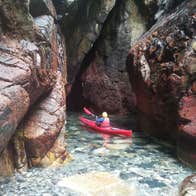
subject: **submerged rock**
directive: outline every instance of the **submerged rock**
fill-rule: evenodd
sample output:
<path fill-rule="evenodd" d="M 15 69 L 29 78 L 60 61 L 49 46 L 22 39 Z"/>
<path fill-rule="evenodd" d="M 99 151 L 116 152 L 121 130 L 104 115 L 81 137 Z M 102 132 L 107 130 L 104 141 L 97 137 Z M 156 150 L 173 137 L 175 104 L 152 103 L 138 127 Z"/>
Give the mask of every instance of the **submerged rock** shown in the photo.
<path fill-rule="evenodd" d="M 65 178 L 61 181 L 58 184 L 58 186 L 66 187 L 73 190 L 77 193 L 80 193 L 80 195 L 85 195 L 94 196 L 103 195 L 107 196 L 112 195 L 116 196 L 125 195 L 129 195 L 134 196 L 136 191 L 133 187 L 127 184 L 120 179 L 106 172 L 90 172 L 92 173 L 87 173 L 79 175 L 76 175 Z"/>
<path fill-rule="evenodd" d="M 29 5 L 30 1 L 24 1 L 18 2 L 7 1 L 3 3 L 0 1 L 0 8 L 1 12 L 0 21 L 1 28 L 0 43 L 0 126 L 0 160 L 1 162 L 0 175 L 11 174 L 14 170 L 23 171 L 32 165 L 41 165 L 40 162 L 51 148 L 57 158 L 61 157 L 64 161 L 67 154 L 65 140 L 61 141 L 60 136 L 64 126 L 65 118 L 65 91 L 64 87 L 66 80 L 66 61 L 63 47 L 65 43 L 60 43 L 63 39 L 59 37 L 62 36 L 55 22 L 55 14 L 50 13 L 50 16 L 39 16 L 34 20 L 29 12 Z M 50 0 L 41 2 L 50 4 L 50 8 L 43 10 L 39 14 L 46 14 L 55 8 Z M 33 138 L 28 144 L 27 137 L 33 129 Z M 36 164 L 32 163 L 33 151 L 36 155 Z M 27 134 L 25 127 L 31 123 Z M 64 150 L 60 149 L 60 146 L 63 146 Z M 55 142 L 59 136 L 58 142 Z M 49 129 L 51 132 L 46 133 Z M 36 138 L 37 135 L 41 136 Z"/>
<path fill-rule="evenodd" d="M 181 185 L 179 192 L 180 196 L 192 196 L 196 195 L 196 176 L 195 174 L 190 176 L 189 176 L 184 179 Z"/>

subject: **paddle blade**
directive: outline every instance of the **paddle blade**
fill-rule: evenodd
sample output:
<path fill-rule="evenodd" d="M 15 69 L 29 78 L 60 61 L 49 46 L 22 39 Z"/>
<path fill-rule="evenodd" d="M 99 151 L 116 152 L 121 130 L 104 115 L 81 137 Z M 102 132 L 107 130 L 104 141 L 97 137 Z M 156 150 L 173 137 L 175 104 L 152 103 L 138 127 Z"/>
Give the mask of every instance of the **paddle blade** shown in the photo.
<path fill-rule="evenodd" d="M 94 115 L 94 114 L 90 112 L 87 108 L 84 107 L 83 109 L 86 114 L 90 115 Z"/>

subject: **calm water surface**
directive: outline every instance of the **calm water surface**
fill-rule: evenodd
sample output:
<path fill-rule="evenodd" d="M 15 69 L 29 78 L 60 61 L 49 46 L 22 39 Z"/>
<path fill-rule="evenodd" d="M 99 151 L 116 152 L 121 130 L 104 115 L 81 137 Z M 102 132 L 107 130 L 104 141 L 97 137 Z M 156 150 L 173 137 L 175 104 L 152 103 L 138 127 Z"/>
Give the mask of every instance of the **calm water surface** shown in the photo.
<path fill-rule="evenodd" d="M 66 195 L 74 196 L 78 194 L 72 190 L 59 186 L 58 183 L 60 181 L 65 177 L 76 174 L 81 174 L 92 171 L 104 171 L 109 172 L 125 181 L 127 183 L 136 188 L 138 196 L 173 196 L 177 195 L 179 183 L 186 177 L 194 172 L 183 165 L 176 159 L 175 148 L 171 145 L 140 133 L 134 133 L 132 138 L 112 137 L 108 138 L 98 133 L 91 132 L 78 121 L 79 113 L 67 113 L 67 124 L 66 126 L 68 149 L 74 159 L 68 164 L 58 168 L 46 168 L 48 169 L 35 168 L 21 174 L 17 174 L 0 182 L 0 195 L 11 196 L 19 195 L 30 196 L 51 196 Z M 129 121 L 125 118 L 117 119 L 117 117 L 113 116 L 112 121 L 115 125 L 124 128 L 134 128 L 134 120 L 129 117 Z"/>

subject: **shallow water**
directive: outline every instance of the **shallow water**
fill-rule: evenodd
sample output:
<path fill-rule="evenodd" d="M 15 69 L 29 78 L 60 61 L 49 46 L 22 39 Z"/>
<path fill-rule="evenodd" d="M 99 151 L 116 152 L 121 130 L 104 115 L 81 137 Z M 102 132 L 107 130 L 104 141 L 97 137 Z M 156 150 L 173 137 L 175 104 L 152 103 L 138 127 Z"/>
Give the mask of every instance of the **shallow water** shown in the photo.
<path fill-rule="evenodd" d="M 80 174 L 92 171 L 104 171 L 109 172 L 119 177 L 129 184 L 135 187 L 138 196 L 173 196 L 177 195 L 179 185 L 185 177 L 193 173 L 193 171 L 180 163 L 176 158 L 175 147 L 169 144 L 145 135 L 141 133 L 134 133 L 132 139 L 128 138 L 116 137 L 107 138 L 99 133 L 91 132 L 78 121 L 79 114 L 75 113 L 68 113 L 67 118 L 67 137 L 68 149 L 74 159 L 68 164 L 58 168 L 46 168 L 48 169 L 35 168 L 21 174 L 17 174 L 0 182 L 0 195 L 5 195 L 9 196 L 18 195 L 39 196 L 43 195 L 45 196 L 70 195 L 79 195 L 73 191 L 58 185 L 58 182 L 62 180 L 64 177 L 76 174 Z M 125 117 L 121 122 L 115 117 L 111 118 L 115 125 L 124 128 L 129 124 L 130 128 L 134 127 L 134 119 L 128 122 Z"/>

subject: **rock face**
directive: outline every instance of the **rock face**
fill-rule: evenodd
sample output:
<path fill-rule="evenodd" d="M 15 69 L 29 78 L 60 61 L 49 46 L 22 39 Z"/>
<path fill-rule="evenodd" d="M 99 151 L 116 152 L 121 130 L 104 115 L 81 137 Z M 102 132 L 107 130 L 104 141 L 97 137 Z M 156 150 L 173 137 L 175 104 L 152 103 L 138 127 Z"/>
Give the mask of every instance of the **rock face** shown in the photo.
<path fill-rule="evenodd" d="M 30 12 L 33 17 L 36 17 L 46 15 L 50 15 L 55 18 L 57 17 L 56 15 L 56 11 L 51 0 L 30 0 L 29 9 Z"/>
<path fill-rule="evenodd" d="M 195 114 L 196 110 L 195 105 L 195 50 L 193 46 L 195 42 L 194 38 L 196 33 L 194 27 L 196 18 L 195 13 L 196 5 L 194 1 L 189 1 L 184 3 L 173 13 L 161 19 L 137 42 L 134 45 L 130 51 L 127 61 L 127 66 L 129 73 L 132 86 L 136 95 L 137 103 L 141 116 L 141 129 L 158 136 L 173 138 L 176 142 L 178 133 L 187 135 L 191 138 L 188 143 L 187 136 L 180 139 L 179 144 L 179 149 L 186 149 L 186 144 L 192 145 L 192 148 L 196 142 L 195 133 L 195 122 L 196 124 Z M 181 145 L 181 141 L 185 139 L 187 141 Z M 195 156 L 195 147 L 192 153 L 193 157 Z"/>
<path fill-rule="evenodd" d="M 109 173 L 105 172 L 95 172 L 94 170 L 94 172 L 82 174 L 83 175 L 76 175 L 65 178 L 57 184 L 60 186 L 65 187 L 66 187 L 73 190 L 78 194 L 83 195 L 81 196 L 88 195 L 103 195 L 107 196 L 112 195 L 132 195 L 132 196 L 136 195 L 136 189 L 122 181 L 121 179 L 114 176 Z"/>
<path fill-rule="evenodd" d="M 57 142 L 57 139 L 63 129 L 65 120 L 65 93 L 64 88 L 66 81 L 66 75 L 64 47 L 61 37 L 61 34 L 57 26 L 54 22 L 56 16 L 52 2 L 48 1 L 40 1 L 45 7 L 44 11 L 40 8 L 35 15 L 39 17 L 33 19 L 28 8 L 29 6 L 28 1 L 17 1 L 14 3 L 7 1 L 6 3 L 0 2 L 1 17 L 0 54 L 0 162 L 2 163 L 0 169 L 0 176 L 12 173 L 14 169 L 22 170 L 33 165 L 45 165 L 42 160 L 52 148 L 56 158 L 63 157 L 64 161 L 66 154 L 65 144 L 63 151 L 61 142 Z M 7 23 L 2 22 L 6 19 Z M 37 15 L 42 14 L 42 16 Z"/>
<path fill-rule="evenodd" d="M 61 25 L 66 38 L 66 47 L 68 48 L 67 52 L 68 72 L 68 82 L 72 83 L 75 79 L 76 75 L 85 56 L 89 51 L 92 47 L 95 41 L 99 35 L 105 21 L 108 15 L 115 4 L 115 0 L 98 0 L 94 1 L 88 0 L 81 0 L 79 1 L 74 1 L 70 6 L 65 16 L 61 20 Z"/>
<path fill-rule="evenodd" d="M 63 130 L 65 121 L 65 94 L 62 90 L 64 86 L 62 77 L 60 72 L 57 77 L 57 81 L 53 89 L 48 96 L 34 107 L 31 112 L 30 116 L 27 116 L 26 121 L 21 128 L 24 132 L 24 138 L 28 154 L 28 158 L 31 159 L 31 164 L 37 166 L 35 165 L 41 164 L 40 161 L 52 147 L 58 136 L 61 131 Z"/>
<path fill-rule="evenodd" d="M 28 0 L 21 0 L 23 1 L 16 0 L 14 3 L 10 1 L 3 2 L 5 1 L 1 0 L 0 2 L 1 24 L 1 31 L 8 32 L 12 32 L 12 34 L 16 33 L 17 34 L 21 33 L 23 36 L 31 38 L 35 38 L 39 34 L 33 22 L 33 19 L 29 12 L 29 4 Z M 19 13 L 19 8 L 18 10 L 19 7 L 21 11 Z"/>
<path fill-rule="evenodd" d="M 7 145 L 7 146 L 1 154 L 0 161 L 0 174 L 1 174 L 0 176 L 5 176 L 13 174 L 15 166 L 14 167 L 13 154 L 12 147 L 9 145 Z"/>
<path fill-rule="evenodd" d="M 194 168 L 195 170 L 196 166 L 196 124 L 195 126 L 196 120 L 196 98 L 195 91 L 192 91 L 189 96 L 185 97 L 182 98 L 181 103 L 182 104 L 179 112 L 180 116 L 184 121 L 180 126 L 180 130 L 179 135 L 177 142 L 177 149 L 178 157 L 186 164 Z M 193 84 L 191 88 L 193 90 L 194 85 L 194 81 Z M 195 66 L 196 68 L 196 63 Z"/>
<path fill-rule="evenodd" d="M 142 17 L 133 1 L 127 1 L 118 1 L 113 9 L 110 14 L 104 26 L 91 54 L 92 58 L 90 60 L 89 65 L 86 71 L 81 74 L 82 88 L 83 88 L 82 97 L 84 97 L 84 102 L 86 102 L 96 110 L 100 112 L 105 110 L 111 113 L 125 113 L 134 109 L 135 103 L 135 98 L 131 87 L 126 69 L 126 59 L 127 55 L 130 45 L 130 39 L 133 43 L 145 30 L 145 21 Z M 85 66 L 88 62 L 84 62 Z"/>
<path fill-rule="evenodd" d="M 128 51 L 130 47 L 130 41 L 133 43 L 145 31 L 148 20 L 143 17 L 134 1 L 118 1 L 114 2 L 107 11 L 107 15 L 102 16 L 102 22 L 101 25 L 97 24 L 97 32 L 94 32 L 92 26 L 86 25 L 84 31 L 84 27 L 80 24 L 73 25 L 73 21 L 70 25 L 77 33 L 77 37 L 66 33 L 71 31 L 65 29 L 65 35 L 68 42 L 72 43 L 72 46 L 67 42 L 68 54 L 68 69 L 69 77 L 75 78 L 75 81 L 72 85 L 71 93 L 68 98 L 68 106 L 73 109 L 81 108 L 84 105 L 91 107 L 98 112 L 105 110 L 111 113 L 126 113 L 133 110 L 135 103 L 135 98 L 131 87 L 126 69 L 126 59 Z M 94 11 L 99 16 L 103 14 L 101 9 L 99 11 L 97 6 Z M 81 37 L 82 37 L 82 41 L 80 43 L 73 47 L 73 43 Z M 94 15 L 90 22 L 94 24 L 101 19 L 96 19 Z M 72 50 L 81 52 L 76 56 L 70 53 Z M 86 10 L 81 6 L 81 11 L 86 17 Z M 88 20 L 84 17 L 84 21 L 88 24 Z M 75 62 L 71 59 L 75 60 L 79 57 L 79 61 Z M 75 75 L 71 72 L 74 68 Z M 86 33 L 83 37 L 84 32 L 90 32 Z M 80 58 L 80 54 L 82 54 L 82 58 Z M 67 20 L 65 17 L 63 20 Z M 77 27 L 79 30 L 76 31 Z"/>
<path fill-rule="evenodd" d="M 181 3 L 186 0 L 145 0 L 141 1 L 137 1 L 137 4 L 141 6 L 139 7 L 142 8 L 145 4 L 145 6 L 147 9 L 148 15 L 149 13 L 151 20 L 150 18 L 150 23 L 152 23 L 154 21 L 160 20 L 162 17 L 169 13 L 173 12 L 174 7 L 175 8 Z"/>

